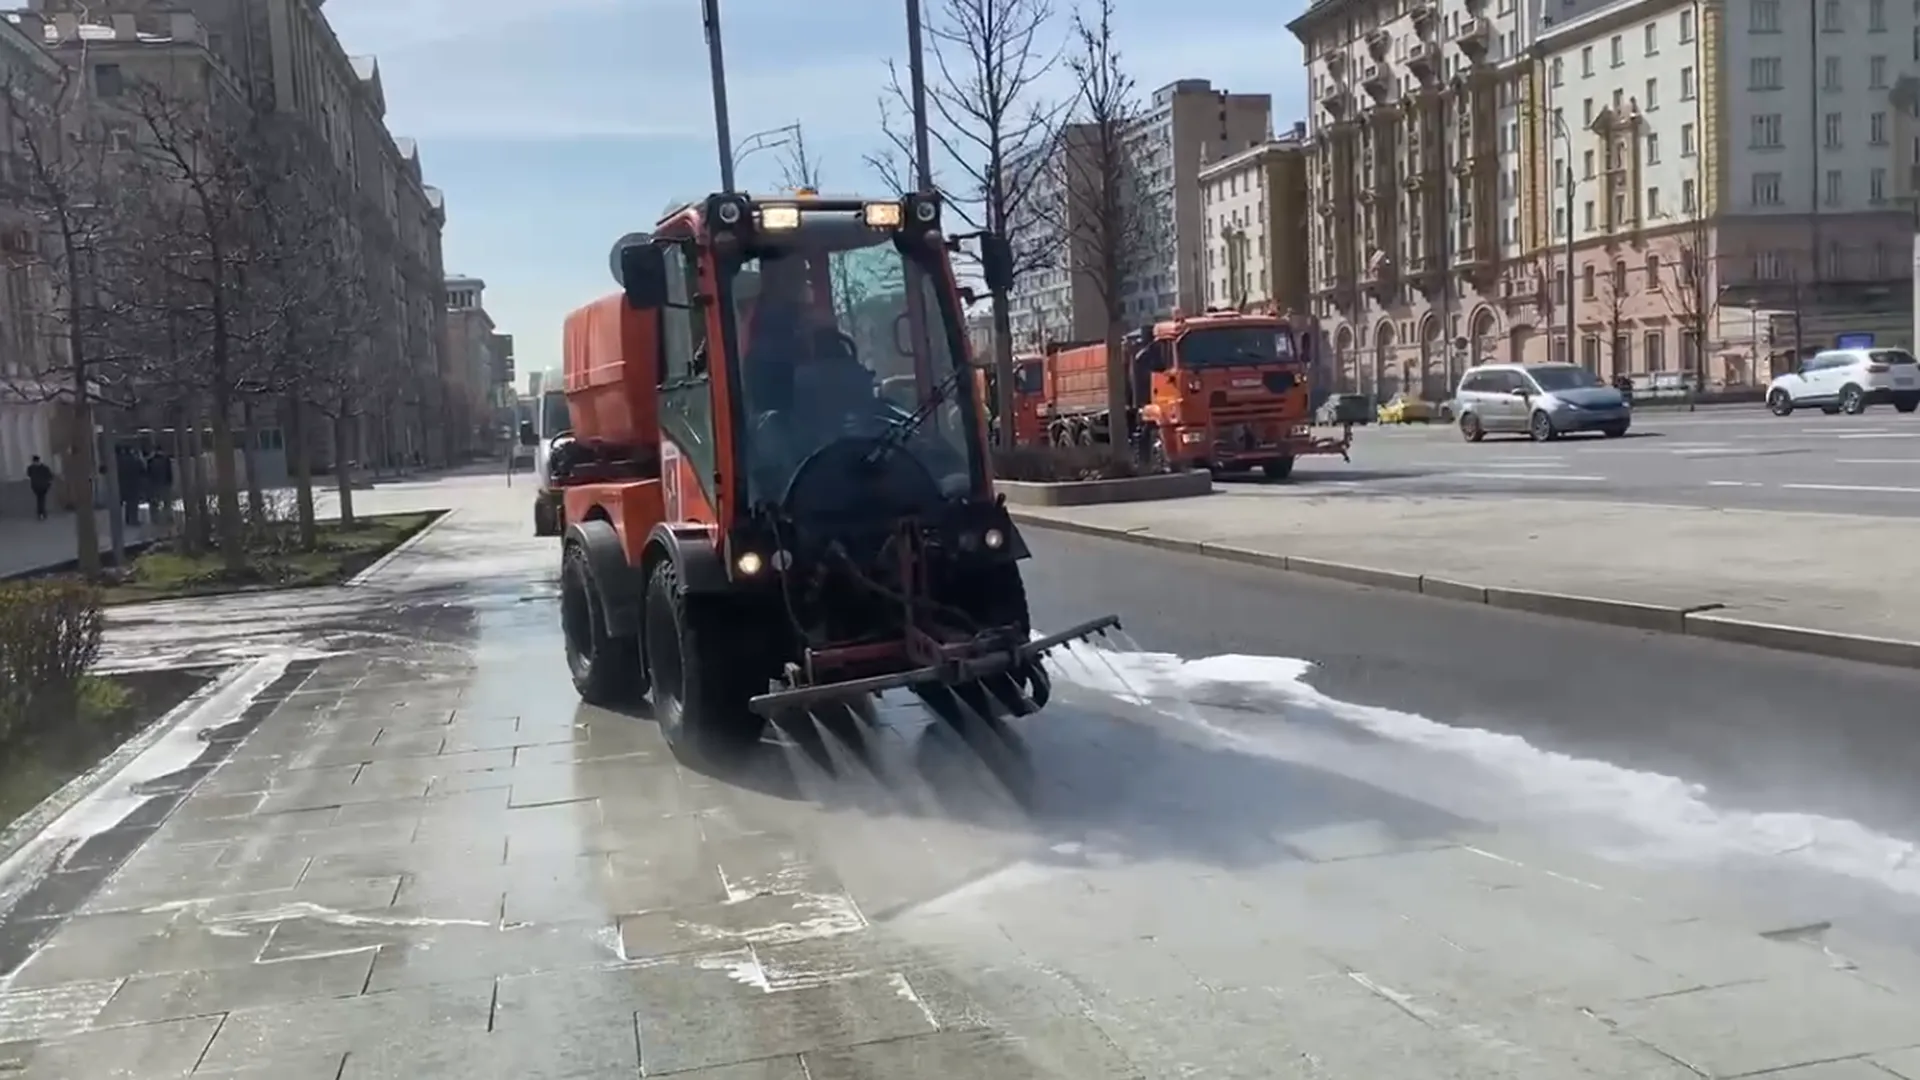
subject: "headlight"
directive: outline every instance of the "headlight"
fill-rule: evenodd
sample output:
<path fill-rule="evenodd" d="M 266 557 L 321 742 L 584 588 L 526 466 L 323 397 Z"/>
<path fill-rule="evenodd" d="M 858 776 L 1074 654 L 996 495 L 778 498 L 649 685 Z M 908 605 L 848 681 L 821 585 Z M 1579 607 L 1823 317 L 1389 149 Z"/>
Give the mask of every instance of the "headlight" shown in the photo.
<path fill-rule="evenodd" d="M 746 552 L 738 557 L 736 561 L 736 568 L 740 575 L 750 577 L 759 574 L 764 567 L 764 561 L 761 555 L 755 552 Z"/>
<path fill-rule="evenodd" d="M 1003 532 L 997 529 L 987 529 L 983 536 L 983 541 L 988 550 L 999 550 L 1005 545 L 1005 536 Z"/>

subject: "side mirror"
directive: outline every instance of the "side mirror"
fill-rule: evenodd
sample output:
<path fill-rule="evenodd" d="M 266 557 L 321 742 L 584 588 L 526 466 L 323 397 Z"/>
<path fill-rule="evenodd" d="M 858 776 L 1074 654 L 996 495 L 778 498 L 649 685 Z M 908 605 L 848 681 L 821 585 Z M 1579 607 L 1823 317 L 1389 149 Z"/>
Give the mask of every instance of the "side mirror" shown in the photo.
<path fill-rule="evenodd" d="M 1520 386 L 1512 389 L 1510 393 L 1514 396 L 1522 398 L 1530 398 L 1534 393 L 1531 387 L 1525 386 Z"/>
<path fill-rule="evenodd" d="M 980 256 L 983 276 L 989 290 L 996 293 L 1009 291 L 1013 283 L 1013 257 L 1010 241 L 1001 233 L 982 233 L 979 240 Z"/>
<path fill-rule="evenodd" d="M 621 282 L 627 301 L 632 308 L 643 311 L 656 310 L 666 305 L 668 297 L 666 260 L 664 250 L 650 243 L 626 246 L 620 253 Z"/>
<path fill-rule="evenodd" d="M 518 431 L 519 444 L 524 447 L 533 447 L 537 445 L 538 439 L 534 424 L 530 421 L 520 421 Z"/>

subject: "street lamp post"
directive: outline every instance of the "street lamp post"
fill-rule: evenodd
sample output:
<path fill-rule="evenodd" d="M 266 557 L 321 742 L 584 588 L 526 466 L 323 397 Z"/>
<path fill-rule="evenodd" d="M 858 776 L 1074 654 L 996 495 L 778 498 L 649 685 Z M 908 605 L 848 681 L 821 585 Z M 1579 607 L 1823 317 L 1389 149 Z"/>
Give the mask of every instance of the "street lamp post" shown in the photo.
<path fill-rule="evenodd" d="M 1574 223 L 1575 185 L 1573 166 L 1573 146 L 1569 130 L 1560 111 L 1556 109 L 1548 113 L 1554 129 L 1553 135 L 1559 140 L 1565 151 L 1563 174 L 1563 207 L 1565 218 L 1564 264 L 1566 283 L 1564 298 L 1566 313 L 1567 362 L 1574 362 L 1576 330 L 1575 323 L 1575 227 Z"/>

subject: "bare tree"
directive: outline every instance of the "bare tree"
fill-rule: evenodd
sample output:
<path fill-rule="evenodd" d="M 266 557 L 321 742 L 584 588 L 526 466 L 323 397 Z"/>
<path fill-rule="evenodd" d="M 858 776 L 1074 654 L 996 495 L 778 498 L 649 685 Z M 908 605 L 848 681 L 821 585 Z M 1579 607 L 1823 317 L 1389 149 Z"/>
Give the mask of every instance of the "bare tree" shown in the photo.
<path fill-rule="evenodd" d="M 1630 287 L 1627 273 L 1622 266 L 1616 266 L 1612 272 L 1596 275 L 1599 279 L 1594 296 L 1590 302 L 1590 309 L 1598 313 L 1605 335 L 1602 349 L 1610 369 L 1605 376 L 1625 374 L 1631 358 L 1622 354 L 1622 336 L 1630 334 L 1632 323 L 1625 313 Z M 1632 349 L 1630 339 L 1626 350 Z"/>
<path fill-rule="evenodd" d="M 1055 232 L 1065 244 L 1069 271 L 1086 282 L 1100 303 L 1107 349 L 1110 440 L 1118 456 L 1127 446 L 1130 377 L 1120 344 L 1125 324 L 1125 288 L 1135 272 L 1159 246 L 1156 239 L 1163 226 L 1163 205 L 1149 187 L 1130 144 L 1130 135 L 1143 113 L 1133 79 L 1126 72 L 1112 32 L 1113 0 L 1097 0 L 1090 15 L 1076 15 L 1073 26 L 1074 47 L 1067 61 L 1077 81 L 1072 118 L 1062 129 L 1051 157 L 1058 170 Z"/>
<path fill-rule="evenodd" d="M 1019 239 L 1034 232 L 1016 227 L 1031 218 L 1029 204 L 1068 103 L 1044 100 L 1039 85 L 1060 62 L 1065 47 L 1052 39 L 1055 11 L 1051 0 L 940 0 L 924 22 L 932 71 L 928 80 L 929 138 L 938 160 L 929 164 L 950 210 L 973 230 Z M 899 66 L 889 60 L 889 79 L 880 101 L 886 145 L 868 158 L 869 166 L 898 191 L 912 189 L 913 133 L 905 121 L 911 114 L 911 97 Z M 996 413 L 1011 417 L 1014 403 L 1009 297 L 1005 289 L 995 289 L 991 298 L 995 348 Z M 1052 266 L 1054 244 L 1025 240 L 1014 245 L 1009 285 L 1025 274 Z M 1003 445 L 1011 445 L 1014 425 L 1004 422 L 999 428 Z"/>
<path fill-rule="evenodd" d="M 1681 242 L 1675 255 L 1662 266 L 1665 278 L 1662 291 L 1670 312 L 1681 325 L 1681 368 L 1695 380 L 1696 390 L 1705 390 L 1706 360 L 1720 316 L 1725 293 L 1714 267 L 1709 235 L 1704 225 L 1698 225 Z"/>
<path fill-rule="evenodd" d="M 37 298 L 26 318 L 15 369 L 4 390 L 20 399 L 66 405 L 61 442 L 66 450 L 62 480 L 74 505 L 77 566 L 84 575 L 95 578 L 101 572 L 101 547 L 95 505 L 103 472 L 110 492 L 116 488 L 117 472 L 100 469 L 94 434 L 100 409 L 126 405 L 129 391 L 103 332 L 116 322 L 111 308 L 121 290 L 109 284 L 125 234 L 113 132 L 97 121 L 88 108 L 84 62 L 65 68 L 58 77 L 39 82 L 31 73 L 13 75 L 5 85 L 5 117 L 12 145 L 0 177 L 0 202 L 11 208 L 5 223 L 7 262 L 30 281 Z M 117 511 L 111 519 L 115 562 L 124 564 L 124 531 Z"/>
<path fill-rule="evenodd" d="M 791 138 L 782 146 L 780 160 L 780 184 L 788 190 L 804 188 L 816 191 L 820 189 L 821 172 L 819 160 L 810 154 L 805 140 L 803 128 L 796 124 L 793 129 Z"/>
<path fill-rule="evenodd" d="M 147 195 L 155 216 L 167 215 L 171 229 L 142 243 L 138 263 L 154 316 L 177 328 L 186 361 L 172 374 L 205 405 L 213 452 L 215 532 L 225 571 L 239 577 L 246 569 L 245 533 L 240 501 L 235 418 L 244 397 L 263 385 L 258 344 L 272 333 L 261 310 L 247 304 L 256 277 L 268 269 L 271 238 L 264 226 L 266 215 L 261 133 L 240 100 L 198 87 L 186 89 L 136 82 L 121 99 L 120 111 L 136 123 L 133 175 Z"/>

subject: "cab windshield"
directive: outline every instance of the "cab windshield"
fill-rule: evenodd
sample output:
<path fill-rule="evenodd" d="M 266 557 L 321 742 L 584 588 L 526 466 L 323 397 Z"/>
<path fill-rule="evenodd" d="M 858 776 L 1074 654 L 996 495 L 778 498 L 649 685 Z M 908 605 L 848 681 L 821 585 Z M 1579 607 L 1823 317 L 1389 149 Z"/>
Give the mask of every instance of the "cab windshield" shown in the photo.
<path fill-rule="evenodd" d="M 843 439 L 897 437 L 918 409 L 940 396 L 901 447 L 925 466 L 948 497 L 970 492 L 976 468 L 974 440 L 967 436 L 976 422 L 964 355 L 958 351 L 958 315 L 944 285 L 944 269 L 938 254 L 892 231 L 869 228 L 853 213 L 809 213 L 797 229 L 759 236 L 761 243 L 725 268 L 722 300 L 732 318 L 747 429 L 743 440 L 750 468 L 748 500 L 779 502 L 799 465 L 824 446 Z"/>
<path fill-rule="evenodd" d="M 1043 391 L 1043 365 L 1037 361 L 1027 361 L 1017 365 L 1015 369 L 1015 392 L 1024 395 L 1037 394 Z"/>
<path fill-rule="evenodd" d="M 1541 365 L 1527 370 L 1542 392 L 1555 392 L 1594 387 L 1601 385 L 1597 376 L 1584 367 L 1572 365 Z"/>
<path fill-rule="evenodd" d="M 1285 327 L 1263 326 L 1259 327 L 1215 327 L 1188 330 L 1178 340 L 1179 365 L 1186 368 L 1200 368 L 1271 364 L 1296 360 L 1292 339 Z"/>
<path fill-rule="evenodd" d="M 550 439 L 562 432 L 570 429 L 570 419 L 564 390 L 550 390 L 542 395 L 538 434 L 541 439 Z"/>

